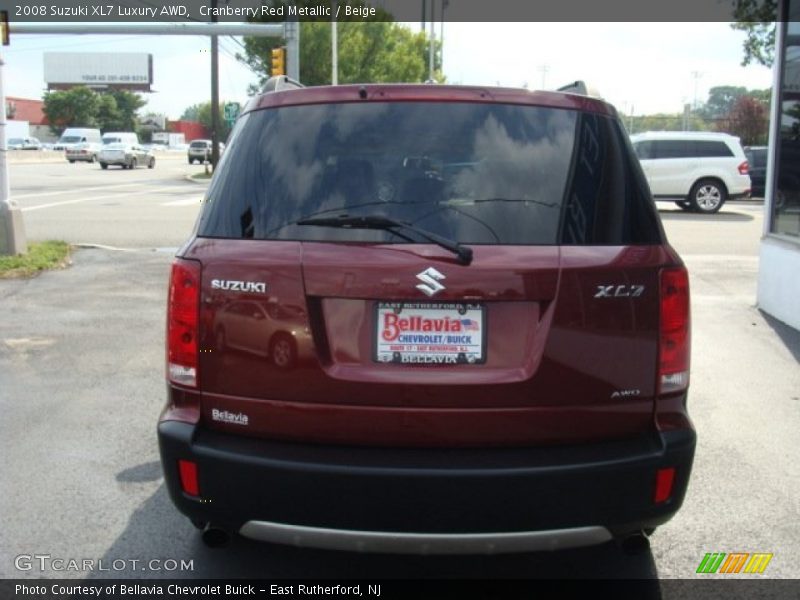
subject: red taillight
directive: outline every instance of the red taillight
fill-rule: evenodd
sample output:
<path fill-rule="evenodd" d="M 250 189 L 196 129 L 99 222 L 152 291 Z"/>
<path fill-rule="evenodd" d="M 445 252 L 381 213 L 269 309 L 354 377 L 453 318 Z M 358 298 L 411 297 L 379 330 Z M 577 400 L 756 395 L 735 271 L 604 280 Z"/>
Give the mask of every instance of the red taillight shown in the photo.
<path fill-rule="evenodd" d="M 690 338 L 690 314 L 688 273 L 684 267 L 664 269 L 661 273 L 660 284 L 660 327 L 658 384 L 660 393 L 665 393 L 679 391 L 687 388 L 689 376 Z"/>
<path fill-rule="evenodd" d="M 653 502 L 657 504 L 664 502 L 671 498 L 675 474 L 675 467 L 670 467 L 657 470 Z"/>
<path fill-rule="evenodd" d="M 186 460 L 179 460 L 178 463 L 181 486 L 184 492 L 193 496 L 199 496 L 199 488 L 196 463 Z"/>
<path fill-rule="evenodd" d="M 744 161 L 738 166 L 738 170 L 741 175 L 747 175 L 749 172 L 749 165 L 748 161 Z"/>
<path fill-rule="evenodd" d="M 196 387 L 197 383 L 199 319 L 200 276 L 201 269 L 199 263 L 182 259 L 176 259 L 172 266 L 169 290 L 167 326 L 167 362 L 168 380 L 181 385 Z"/>

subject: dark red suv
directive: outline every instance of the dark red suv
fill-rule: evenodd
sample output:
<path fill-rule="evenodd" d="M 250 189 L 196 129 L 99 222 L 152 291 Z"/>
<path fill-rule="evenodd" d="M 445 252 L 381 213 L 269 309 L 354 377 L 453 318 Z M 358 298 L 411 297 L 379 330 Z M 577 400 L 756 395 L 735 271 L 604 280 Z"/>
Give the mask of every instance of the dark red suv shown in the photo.
<path fill-rule="evenodd" d="M 682 504 L 693 460 L 695 434 L 686 409 L 689 368 L 689 297 L 687 271 L 666 238 L 645 180 L 614 108 L 598 99 L 572 93 L 429 85 L 372 85 L 305 88 L 280 78 L 245 107 L 210 186 L 195 230 L 173 263 L 169 294 L 167 346 L 168 401 L 157 426 L 164 472 L 172 501 L 217 545 L 233 533 L 271 542 L 361 551 L 447 553 L 511 552 L 572 547 L 643 535 L 669 519 Z"/>

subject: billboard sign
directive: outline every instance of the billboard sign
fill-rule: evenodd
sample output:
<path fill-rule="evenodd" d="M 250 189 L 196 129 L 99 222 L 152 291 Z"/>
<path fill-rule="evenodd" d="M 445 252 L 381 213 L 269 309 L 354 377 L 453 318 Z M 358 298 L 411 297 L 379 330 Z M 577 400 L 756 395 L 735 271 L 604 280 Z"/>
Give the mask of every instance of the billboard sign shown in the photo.
<path fill-rule="evenodd" d="M 44 57 L 44 77 L 49 89 L 66 89 L 78 85 L 94 87 L 129 89 L 149 91 L 153 81 L 152 72 L 152 55 L 145 53 L 85 53 L 45 52 Z"/>

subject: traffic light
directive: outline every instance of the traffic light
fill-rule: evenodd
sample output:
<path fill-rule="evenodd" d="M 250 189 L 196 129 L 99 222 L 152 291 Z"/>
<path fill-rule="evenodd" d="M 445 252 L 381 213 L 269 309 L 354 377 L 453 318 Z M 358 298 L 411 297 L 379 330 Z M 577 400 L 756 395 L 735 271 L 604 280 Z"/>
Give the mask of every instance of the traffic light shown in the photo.
<path fill-rule="evenodd" d="M 285 66 L 285 53 L 286 51 L 284 47 L 272 48 L 271 72 L 271 76 L 286 75 Z"/>

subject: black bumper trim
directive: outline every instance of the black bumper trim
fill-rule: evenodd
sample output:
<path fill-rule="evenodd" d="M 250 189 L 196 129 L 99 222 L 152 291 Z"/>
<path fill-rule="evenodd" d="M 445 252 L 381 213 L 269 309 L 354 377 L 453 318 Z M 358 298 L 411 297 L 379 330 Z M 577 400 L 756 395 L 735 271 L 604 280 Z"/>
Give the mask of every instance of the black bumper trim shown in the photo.
<path fill-rule="evenodd" d="M 158 433 L 165 478 L 173 503 L 187 516 L 236 531 L 249 521 L 262 521 L 312 528 L 438 534 L 467 534 L 505 532 L 527 532 L 595 526 L 604 527 L 616 535 L 653 527 L 666 521 L 680 508 L 689 478 L 695 446 L 694 430 L 682 430 L 631 439 L 569 447 L 467 449 L 398 449 L 307 445 L 260 440 L 215 432 L 189 424 L 167 421 L 159 424 Z M 192 498 L 181 491 L 177 467 L 179 458 L 197 462 L 202 498 Z M 652 501 L 656 469 L 677 467 L 672 499 L 655 506 Z"/>

